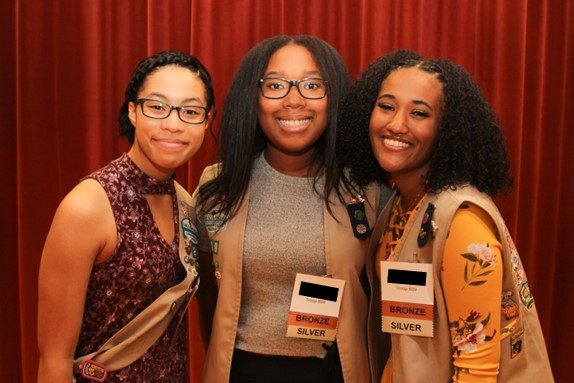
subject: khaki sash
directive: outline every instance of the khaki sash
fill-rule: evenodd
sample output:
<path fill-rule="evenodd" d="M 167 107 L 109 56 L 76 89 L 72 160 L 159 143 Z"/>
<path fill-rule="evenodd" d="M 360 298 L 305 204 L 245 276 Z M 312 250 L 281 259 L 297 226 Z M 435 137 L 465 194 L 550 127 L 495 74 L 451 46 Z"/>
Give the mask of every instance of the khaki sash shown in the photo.
<path fill-rule="evenodd" d="M 96 351 L 78 358 L 74 362 L 74 372 L 83 372 L 86 377 L 95 381 L 104 381 L 107 371 L 113 371 L 125 367 L 133 362 L 149 349 L 164 332 L 175 315 L 186 309 L 191 299 L 199 286 L 199 277 L 195 265 L 187 261 L 191 255 L 187 253 L 186 248 L 191 249 L 191 235 L 184 231 L 184 219 L 189 218 L 191 211 L 191 199 L 186 191 L 176 182 L 175 184 L 178 203 L 179 221 L 179 252 L 180 260 L 186 270 L 186 278 L 180 283 L 168 289 L 145 309 L 110 338 Z"/>

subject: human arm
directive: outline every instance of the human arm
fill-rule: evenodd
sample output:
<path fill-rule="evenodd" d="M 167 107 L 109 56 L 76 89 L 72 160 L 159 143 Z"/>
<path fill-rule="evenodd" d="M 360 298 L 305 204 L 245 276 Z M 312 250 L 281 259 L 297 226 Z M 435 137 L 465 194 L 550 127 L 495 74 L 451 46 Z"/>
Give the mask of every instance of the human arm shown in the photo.
<path fill-rule="evenodd" d="M 114 252 L 116 241 L 115 223 L 109 202 L 104 191 L 98 183 L 92 180 L 85 180 L 76 186 L 62 201 L 56 212 L 44 246 L 39 272 L 38 335 L 38 343 L 40 354 L 40 360 L 38 374 L 38 382 L 71 382 L 73 358 L 81 327 L 86 291 L 93 263 L 102 261 Z"/>
<path fill-rule="evenodd" d="M 448 313 L 453 349 L 454 382 L 496 382 L 498 373 L 500 354 L 500 329 L 502 274 L 501 246 L 496 236 L 496 228 L 493 221 L 481 208 L 471 204 L 463 204 L 456 212 L 450 228 L 444 251 L 442 267 L 441 280 Z"/>

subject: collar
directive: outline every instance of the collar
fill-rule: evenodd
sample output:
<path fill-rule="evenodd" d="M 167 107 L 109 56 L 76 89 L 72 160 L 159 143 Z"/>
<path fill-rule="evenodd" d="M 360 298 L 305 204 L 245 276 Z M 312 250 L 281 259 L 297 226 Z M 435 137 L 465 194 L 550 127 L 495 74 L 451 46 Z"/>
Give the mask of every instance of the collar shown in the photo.
<path fill-rule="evenodd" d="M 169 179 L 164 181 L 155 179 L 144 173 L 125 152 L 118 160 L 118 163 L 120 170 L 126 177 L 134 188 L 144 195 L 149 194 L 171 194 L 175 193 L 175 185 L 174 187 L 175 174 Z"/>

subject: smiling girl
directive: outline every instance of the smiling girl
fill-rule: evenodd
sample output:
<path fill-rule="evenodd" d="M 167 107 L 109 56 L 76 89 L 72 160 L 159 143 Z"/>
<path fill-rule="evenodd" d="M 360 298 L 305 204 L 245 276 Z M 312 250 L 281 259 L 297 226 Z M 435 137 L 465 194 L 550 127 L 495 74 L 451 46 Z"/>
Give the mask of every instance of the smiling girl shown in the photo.
<path fill-rule="evenodd" d="M 202 280 L 215 277 L 217 300 L 203 382 L 364 382 L 369 380 L 365 333 L 367 299 L 360 282 L 367 242 L 355 236 L 346 206 L 359 198 L 338 191 L 338 170 L 334 154 L 338 104 L 348 85 L 348 74 L 339 54 L 324 41 L 312 36 L 276 36 L 259 43 L 245 57 L 236 73 L 224 106 L 221 128 L 221 163 L 205 170 L 196 195 L 199 199 L 200 217 L 206 225 L 212 246 L 213 268 Z M 344 282 L 335 339 L 287 336 L 290 320 L 289 312 L 297 273 Z M 373 222 L 377 191 L 367 187 L 368 201 L 357 215 L 361 231 L 368 236 L 368 218 Z M 301 326 L 298 334 L 325 334 Z"/>
<path fill-rule="evenodd" d="M 492 110 L 474 80 L 463 68 L 448 60 L 426 60 L 414 52 L 398 51 L 382 57 L 369 66 L 353 86 L 343 106 L 337 151 L 342 164 L 350 169 L 353 181 L 362 186 L 378 180 L 393 187 L 396 193 L 381 213 L 373 230 L 366 268 L 372 291 L 369 315 L 369 350 L 374 382 L 522 382 L 534 379 L 541 382 L 553 382 L 552 375 L 536 309 L 518 253 L 492 197 L 510 184 L 509 168 L 502 132 Z"/>
<path fill-rule="evenodd" d="M 85 178 L 64 198 L 56 212 L 44 246 L 39 275 L 38 337 L 40 353 L 38 382 L 71 382 L 74 377 L 79 382 L 103 379 L 107 382 L 188 382 L 187 359 L 186 296 L 182 297 L 180 310 L 168 309 L 175 299 L 172 294 L 165 317 L 156 309 L 152 317 L 168 327 L 151 337 L 152 324 L 149 317 L 139 319 L 165 292 L 183 284 L 183 292 L 188 291 L 196 281 L 197 244 L 193 242 L 193 234 L 197 238 L 190 196 L 175 181 L 175 170 L 189 160 L 202 145 L 205 130 L 212 121 L 214 97 L 210 75 L 197 58 L 178 52 L 162 52 L 143 60 L 135 70 L 128 84 L 119 118 L 122 134 L 132 145 L 128 152 Z M 128 331 L 130 342 L 110 341 L 114 335 L 136 323 L 143 323 L 144 330 L 135 335 L 135 327 Z M 137 346 L 146 342 L 143 338 L 149 339 L 149 347 Z"/>

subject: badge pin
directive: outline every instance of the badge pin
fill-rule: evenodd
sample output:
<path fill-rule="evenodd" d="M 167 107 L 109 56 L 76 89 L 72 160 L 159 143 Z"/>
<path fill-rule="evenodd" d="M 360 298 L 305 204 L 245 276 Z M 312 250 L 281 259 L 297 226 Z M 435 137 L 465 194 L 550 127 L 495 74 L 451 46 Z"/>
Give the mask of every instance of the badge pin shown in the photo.
<path fill-rule="evenodd" d="M 213 260 L 212 264 L 215 270 L 214 274 L 215 274 L 216 279 L 220 280 L 222 276 L 222 275 L 219 269 L 220 267 L 219 263 L 217 260 Z"/>
<path fill-rule="evenodd" d="M 354 236 L 360 240 L 364 240 L 368 239 L 371 233 L 371 230 L 366 216 L 364 200 L 363 198 L 359 196 L 358 199 L 354 199 L 347 205 L 347 209 L 351 223 L 352 228 Z"/>
<path fill-rule="evenodd" d="M 195 266 L 196 262 L 195 262 L 194 258 L 188 255 L 184 257 L 184 262 L 191 266 Z"/>
<path fill-rule="evenodd" d="M 180 205 L 181 211 L 184 216 L 189 216 L 189 205 L 186 203 L 182 201 L 180 201 Z"/>
<path fill-rule="evenodd" d="M 423 217 L 420 230 L 417 239 L 417 243 L 419 247 L 423 247 L 430 239 L 434 238 L 434 234 L 437 229 L 436 223 L 432 220 L 435 209 L 435 206 L 431 203 L 429 203 Z"/>

